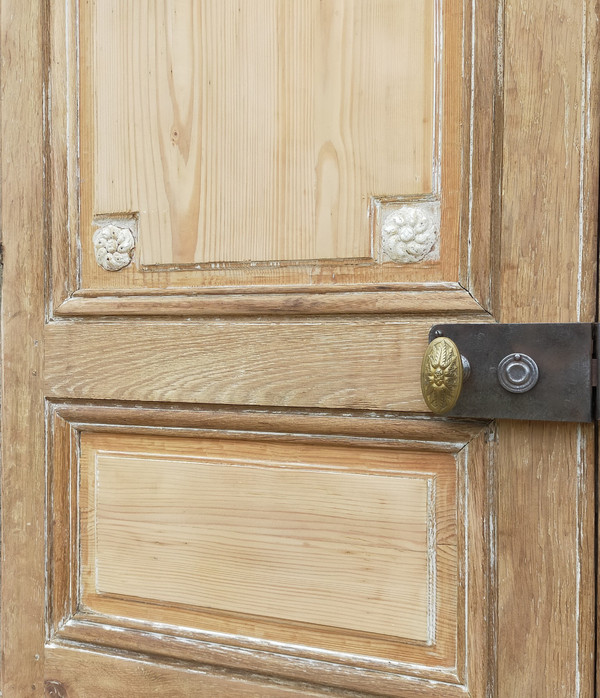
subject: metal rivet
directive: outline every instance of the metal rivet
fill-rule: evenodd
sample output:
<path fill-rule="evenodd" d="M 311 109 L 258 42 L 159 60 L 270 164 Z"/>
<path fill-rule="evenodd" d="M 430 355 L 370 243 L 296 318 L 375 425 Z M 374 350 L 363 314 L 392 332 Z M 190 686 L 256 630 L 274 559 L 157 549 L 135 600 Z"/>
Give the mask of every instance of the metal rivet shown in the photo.
<path fill-rule="evenodd" d="M 508 391 L 514 393 L 523 393 L 532 389 L 538 381 L 539 377 L 539 370 L 535 361 L 530 356 L 523 354 L 515 353 L 508 355 L 501 360 L 498 366 L 498 379 L 503 388 Z"/>

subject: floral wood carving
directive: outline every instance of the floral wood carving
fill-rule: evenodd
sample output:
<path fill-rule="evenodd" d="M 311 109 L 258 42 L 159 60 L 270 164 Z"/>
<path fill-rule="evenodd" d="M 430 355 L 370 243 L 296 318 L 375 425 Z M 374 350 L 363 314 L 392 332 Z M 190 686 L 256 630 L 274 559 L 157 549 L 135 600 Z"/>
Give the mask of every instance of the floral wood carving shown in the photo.
<path fill-rule="evenodd" d="M 382 247 L 384 254 L 389 260 L 399 263 L 415 263 L 432 256 L 438 242 L 439 226 L 439 203 L 433 202 L 424 202 L 404 205 L 393 211 L 386 217 L 382 227 Z"/>
<path fill-rule="evenodd" d="M 429 346 L 424 357 L 421 374 L 422 393 L 428 406 L 438 414 L 443 414 L 451 409 L 455 405 L 461 391 L 463 378 L 460 354 L 454 344 L 445 338 L 441 337 L 435 339 Z"/>
<path fill-rule="evenodd" d="M 133 234 L 129 228 L 119 227 L 113 224 L 110 224 L 98 229 L 93 236 L 93 243 L 95 251 L 96 260 L 101 267 L 108 271 L 117 271 L 129 265 L 132 260 L 133 252 L 135 241 Z"/>

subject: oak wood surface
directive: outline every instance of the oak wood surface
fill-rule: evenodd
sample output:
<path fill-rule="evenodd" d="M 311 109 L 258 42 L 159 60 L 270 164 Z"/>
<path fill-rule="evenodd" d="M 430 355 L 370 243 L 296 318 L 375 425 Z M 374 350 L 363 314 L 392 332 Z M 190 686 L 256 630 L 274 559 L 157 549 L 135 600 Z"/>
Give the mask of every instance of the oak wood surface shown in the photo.
<path fill-rule="evenodd" d="M 172 698 L 186 698 L 193 695 L 199 698 L 213 698 L 217 695 L 233 695 L 240 698 L 293 698 L 327 696 L 331 692 L 325 688 L 321 690 L 302 683 L 284 685 L 275 683 L 270 685 L 260 679 L 218 672 L 199 667 L 173 666 L 159 664 L 153 659 L 142 660 L 89 651 L 79 651 L 75 648 L 50 647 L 47 651 L 48 678 L 46 682 L 46 696 L 67 695 L 76 698 L 97 698 L 104 695 L 113 698 L 145 698 L 149 696 L 168 696 Z"/>
<path fill-rule="evenodd" d="M 121 322 L 50 324 L 45 329 L 45 370 L 47 395 L 60 398 L 195 402 L 248 405 L 270 405 L 414 411 L 426 411 L 420 388 L 420 368 L 430 326 L 436 321 L 432 316 L 389 320 L 331 319 L 207 320 L 201 323 L 141 321 L 126 325 Z M 485 321 L 487 316 L 471 319 Z M 113 374 L 118 380 L 108 380 Z"/>
<path fill-rule="evenodd" d="M 504 118 L 502 191 L 503 203 L 497 267 L 495 315 L 500 322 L 560 322 L 593 321 L 595 312 L 595 299 L 598 174 L 598 64 L 598 19 L 596 2 L 529 2 L 509 0 L 504 7 Z M 498 475 L 498 666 L 497 688 L 499 696 L 532 695 L 593 695 L 594 658 L 593 581 L 594 435 L 590 426 L 500 422 L 499 426 Z"/>
<path fill-rule="evenodd" d="M 3 256 L 2 315 L 2 473 L 1 544 L 2 582 L 0 589 L 2 696 L 42 696 L 44 676 L 44 617 L 45 595 L 44 564 L 44 466 L 43 335 L 45 278 L 44 201 L 44 103 L 44 71 L 42 57 L 43 38 L 48 32 L 42 1 L 29 3 L 25 13 L 22 4 L 9 0 L 0 6 L 1 163 L 1 198 L 0 214 Z"/>
<path fill-rule="evenodd" d="M 48 681 L 55 681 L 73 698 L 96 698 L 100 695 L 115 698 L 145 698 L 153 695 L 174 698 L 187 698 L 191 695 L 203 698 L 212 698 L 217 695 L 239 698 L 323 698 L 336 695 L 342 698 L 366 698 L 378 696 L 417 698 L 458 698 L 468 695 L 464 688 L 437 681 L 408 679 L 398 682 L 396 677 L 391 676 L 388 688 L 380 682 L 375 689 L 376 676 L 371 672 L 365 671 L 362 676 L 362 688 L 357 691 L 350 689 L 334 689 L 329 685 L 316 686 L 310 682 L 310 670 L 295 682 L 273 681 L 256 674 L 251 675 L 220 671 L 207 667 L 182 663 L 171 665 L 141 656 L 116 656 L 80 648 L 76 645 L 66 646 L 50 646 L 47 651 Z M 343 683 L 345 677 L 341 674 L 338 681 Z"/>

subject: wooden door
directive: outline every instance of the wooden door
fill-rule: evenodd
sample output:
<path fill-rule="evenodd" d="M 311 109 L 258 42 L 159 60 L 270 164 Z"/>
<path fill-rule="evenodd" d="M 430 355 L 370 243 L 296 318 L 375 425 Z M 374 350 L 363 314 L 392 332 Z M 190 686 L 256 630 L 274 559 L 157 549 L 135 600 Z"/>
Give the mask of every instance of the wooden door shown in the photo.
<path fill-rule="evenodd" d="M 76 698 L 352 696 L 592 697 L 594 688 L 594 428 L 590 425 L 442 419 L 427 413 L 419 388 L 420 364 L 430 326 L 438 321 L 472 322 L 593 321 L 595 312 L 598 145 L 598 17 L 592 0 L 506 0 L 495 2 L 420 0 L 2 0 L 1 16 L 3 302 L 1 671 L 3 696 Z"/>

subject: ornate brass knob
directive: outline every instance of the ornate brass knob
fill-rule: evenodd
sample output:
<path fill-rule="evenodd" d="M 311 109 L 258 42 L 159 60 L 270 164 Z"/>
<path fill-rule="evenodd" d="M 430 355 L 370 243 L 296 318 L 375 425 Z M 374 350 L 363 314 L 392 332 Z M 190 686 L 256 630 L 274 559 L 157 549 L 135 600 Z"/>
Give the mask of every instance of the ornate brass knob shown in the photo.
<path fill-rule="evenodd" d="M 421 387 L 423 397 L 428 407 L 436 414 L 444 414 L 450 411 L 455 405 L 462 389 L 463 381 L 467 379 L 470 373 L 470 367 L 468 362 L 460 353 L 455 343 L 447 337 L 436 337 L 428 346 L 422 362 L 421 373 Z"/>

